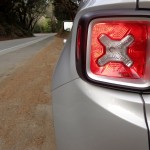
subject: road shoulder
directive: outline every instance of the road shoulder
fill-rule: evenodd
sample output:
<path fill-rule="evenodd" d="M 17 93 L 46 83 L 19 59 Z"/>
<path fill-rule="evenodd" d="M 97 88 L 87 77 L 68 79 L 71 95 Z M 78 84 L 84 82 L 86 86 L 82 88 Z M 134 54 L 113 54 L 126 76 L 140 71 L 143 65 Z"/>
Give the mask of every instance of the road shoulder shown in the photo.
<path fill-rule="evenodd" d="M 51 105 L 51 99 L 50 88 L 53 70 L 61 51 L 63 44 L 63 39 L 56 37 L 49 45 L 38 53 L 21 67 L 17 68 L 9 77 L 5 78 L 5 80 L 1 81 L 0 88 L 0 149 L 7 150 L 14 150 L 12 149 L 18 150 L 22 149 L 23 150 L 30 150 L 28 149 L 37 150 L 54 150 L 56 149 L 55 145 L 55 141 L 53 125 Z"/>

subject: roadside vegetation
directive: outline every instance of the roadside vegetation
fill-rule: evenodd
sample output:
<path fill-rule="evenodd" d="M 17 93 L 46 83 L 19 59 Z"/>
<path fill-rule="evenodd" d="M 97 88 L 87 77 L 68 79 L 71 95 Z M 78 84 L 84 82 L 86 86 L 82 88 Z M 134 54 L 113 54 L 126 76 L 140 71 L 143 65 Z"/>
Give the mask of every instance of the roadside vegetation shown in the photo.
<path fill-rule="evenodd" d="M 34 32 L 38 33 L 42 33 L 57 32 L 62 28 L 62 24 L 64 20 L 73 20 L 75 16 L 79 3 L 82 0 L 4 0 L 0 2 L 0 40 L 11 39 L 16 38 L 33 36 Z"/>

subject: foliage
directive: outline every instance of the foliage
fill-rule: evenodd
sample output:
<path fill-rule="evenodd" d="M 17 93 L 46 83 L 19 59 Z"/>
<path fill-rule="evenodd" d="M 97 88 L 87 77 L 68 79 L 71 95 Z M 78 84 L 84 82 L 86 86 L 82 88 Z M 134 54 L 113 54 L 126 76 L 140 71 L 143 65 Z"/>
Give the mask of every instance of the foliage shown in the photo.
<path fill-rule="evenodd" d="M 51 0 L 52 4 L 53 4 L 53 8 L 54 14 L 57 20 L 58 21 L 56 21 L 52 19 L 52 30 L 54 32 L 62 32 L 63 28 L 63 21 L 66 20 L 71 20 L 73 21 L 77 11 L 79 4 L 82 1 L 80 0 Z M 54 27 L 53 25 L 54 23 L 55 25 Z"/>
<path fill-rule="evenodd" d="M 52 0 L 54 7 L 54 11 L 55 17 L 59 20 L 63 21 L 64 20 L 73 20 L 76 14 L 78 7 L 78 5 L 81 0 Z"/>
<path fill-rule="evenodd" d="M 0 14 L 3 14 L 5 16 L 5 20 L 11 24 L 16 24 L 23 28 L 24 29 L 30 32 L 32 32 L 36 23 L 39 19 L 39 18 L 45 14 L 46 8 L 49 4 L 50 0 L 2 0 L 0 4 Z"/>
<path fill-rule="evenodd" d="M 37 24 L 36 24 L 34 29 L 34 33 L 50 33 L 52 30 L 51 26 L 51 22 L 50 18 L 42 18 L 42 20 L 41 18 Z"/>
<path fill-rule="evenodd" d="M 25 34 L 25 36 L 30 35 L 32 35 L 35 26 L 35 31 L 48 32 L 52 31 L 53 32 L 58 31 L 62 26 L 62 21 L 67 20 L 73 20 L 75 16 L 78 6 L 78 5 L 81 0 L 2 0 L 0 3 L 0 25 L 4 27 L 6 26 L 3 24 L 7 24 L 6 27 L 6 34 L 8 34 L 13 31 L 13 27 L 15 27 L 19 29 L 20 33 Z M 40 25 L 36 24 L 39 19 L 43 16 L 47 17 L 46 11 L 50 3 L 53 3 L 53 7 L 51 8 L 54 12 L 54 14 L 48 14 L 49 19 L 42 25 Z"/>
<path fill-rule="evenodd" d="M 36 23 L 43 14 L 44 16 L 44 14 L 49 3 L 48 2 L 50 1 L 46 0 L 26 0 L 26 4 L 24 0 L 20 1 L 20 0 L 19 1 L 18 5 L 16 5 L 15 10 L 16 10 L 16 14 L 18 19 L 17 21 L 23 25 L 24 25 L 25 28 L 30 29 L 31 32 L 33 30 Z"/>

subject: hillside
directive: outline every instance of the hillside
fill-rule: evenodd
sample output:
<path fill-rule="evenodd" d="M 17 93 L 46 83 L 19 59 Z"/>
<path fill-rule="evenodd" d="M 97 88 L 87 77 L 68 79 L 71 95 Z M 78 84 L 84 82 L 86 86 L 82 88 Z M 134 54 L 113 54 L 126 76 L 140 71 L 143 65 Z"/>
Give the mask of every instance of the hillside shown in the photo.
<path fill-rule="evenodd" d="M 0 13 L 0 40 L 4 40 L 13 39 L 19 38 L 32 36 L 32 34 L 27 32 L 28 31 L 26 31 L 20 26 L 15 23 L 16 22 L 10 23 L 10 21 L 6 19 L 4 14 Z"/>

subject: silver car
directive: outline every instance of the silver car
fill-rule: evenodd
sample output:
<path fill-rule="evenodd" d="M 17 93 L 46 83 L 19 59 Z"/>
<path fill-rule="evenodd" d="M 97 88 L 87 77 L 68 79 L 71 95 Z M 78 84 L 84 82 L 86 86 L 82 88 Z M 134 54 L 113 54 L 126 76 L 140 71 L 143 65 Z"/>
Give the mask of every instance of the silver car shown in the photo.
<path fill-rule="evenodd" d="M 150 66 L 150 0 L 84 0 L 81 4 L 75 19 L 71 35 L 66 44 L 57 65 L 54 75 L 52 89 L 54 122 L 56 137 L 57 150 L 150 150 Z"/>

